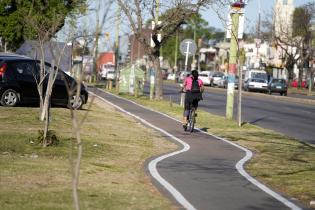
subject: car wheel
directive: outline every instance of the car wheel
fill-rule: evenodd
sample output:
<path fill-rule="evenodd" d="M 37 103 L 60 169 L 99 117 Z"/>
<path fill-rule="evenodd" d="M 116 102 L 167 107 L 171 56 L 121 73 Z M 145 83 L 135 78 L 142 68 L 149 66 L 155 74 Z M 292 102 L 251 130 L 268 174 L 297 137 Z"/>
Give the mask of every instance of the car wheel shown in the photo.
<path fill-rule="evenodd" d="M 15 90 L 9 89 L 5 91 L 4 92 L 1 97 L 1 101 L 0 101 L 3 106 L 9 106 L 11 107 L 16 106 L 19 101 L 19 97 L 17 92 Z"/>
<path fill-rule="evenodd" d="M 77 98 L 77 96 L 75 95 L 73 95 L 70 100 L 70 104 L 71 108 L 76 110 L 77 109 L 81 109 L 83 105 L 83 97 L 82 95 Z"/>

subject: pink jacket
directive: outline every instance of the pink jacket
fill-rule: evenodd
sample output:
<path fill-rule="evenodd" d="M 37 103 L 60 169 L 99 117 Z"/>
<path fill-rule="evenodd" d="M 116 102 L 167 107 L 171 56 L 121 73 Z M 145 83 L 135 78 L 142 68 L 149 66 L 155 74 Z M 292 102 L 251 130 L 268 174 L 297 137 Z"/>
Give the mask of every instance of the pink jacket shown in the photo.
<path fill-rule="evenodd" d="M 184 90 L 186 91 L 190 91 L 192 87 L 193 77 L 191 76 L 187 77 L 186 77 L 184 81 Z M 199 88 L 200 87 L 204 86 L 203 85 L 203 84 L 202 80 L 198 79 Z"/>

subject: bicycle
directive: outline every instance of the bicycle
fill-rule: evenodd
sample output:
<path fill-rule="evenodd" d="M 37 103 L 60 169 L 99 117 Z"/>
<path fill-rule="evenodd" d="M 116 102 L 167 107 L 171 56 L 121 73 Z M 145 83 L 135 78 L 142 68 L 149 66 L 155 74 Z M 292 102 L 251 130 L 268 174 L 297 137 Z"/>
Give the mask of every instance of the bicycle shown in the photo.
<path fill-rule="evenodd" d="M 196 111 L 194 107 L 192 107 L 189 111 L 188 119 L 187 128 L 186 130 L 190 132 L 191 134 L 194 130 L 194 126 L 196 122 L 196 118 L 195 120 L 196 115 L 195 111 Z"/>

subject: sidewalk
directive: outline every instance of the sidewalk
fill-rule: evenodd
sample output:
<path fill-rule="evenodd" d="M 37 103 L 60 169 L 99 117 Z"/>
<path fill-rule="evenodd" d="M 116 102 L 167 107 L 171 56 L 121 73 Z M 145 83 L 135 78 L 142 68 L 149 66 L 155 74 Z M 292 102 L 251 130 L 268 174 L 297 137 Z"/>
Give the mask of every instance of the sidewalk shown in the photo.
<path fill-rule="evenodd" d="M 292 202 L 286 199 L 280 195 L 261 185 L 259 189 L 254 183 L 259 185 L 260 183 L 248 176 L 241 170 L 246 160 L 239 162 L 246 155 L 249 159 L 250 153 L 243 150 L 222 140 L 201 132 L 187 133 L 183 131 L 180 123 L 166 116 L 137 105 L 131 102 L 101 91 L 97 91 L 97 95 L 110 102 L 133 115 L 145 120 L 146 124 L 157 129 L 162 129 L 164 135 L 184 146 L 182 150 L 177 155 L 166 158 L 156 163 L 158 172 L 175 190 L 170 190 L 169 186 L 159 180 L 153 179 L 153 181 L 159 189 L 179 205 L 189 209 L 203 209 L 228 210 L 265 209 L 271 210 L 288 209 L 301 209 Z M 151 175 L 155 174 L 150 170 Z M 243 177 L 240 173 L 243 173 Z"/>

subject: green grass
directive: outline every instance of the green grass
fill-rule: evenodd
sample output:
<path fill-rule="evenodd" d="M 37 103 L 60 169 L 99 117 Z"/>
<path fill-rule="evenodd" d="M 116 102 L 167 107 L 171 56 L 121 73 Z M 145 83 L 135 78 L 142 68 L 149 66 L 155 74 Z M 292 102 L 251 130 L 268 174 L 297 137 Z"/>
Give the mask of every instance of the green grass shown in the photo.
<path fill-rule="evenodd" d="M 291 197 L 297 198 L 307 206 L 310 206 L 310 201 L 315 200 L 315 146 L 302 143 L 294 139 L 275 132 L 252 125 L 246 124 L 240 128 L 237 126 L 236 122 L 228 120 L 223 117 L 211 114 L 201 110 L 198 110 L 197 126 L 202 129 L 212 134 L 225 138 L 249 149 L 254 153 L 254 157 L 246 166 L 246 170 L 253 176 L 267 185 L 286 194 Z M 135 101 L 140 104 L 165 113 L 178 119 L 182 119 L 182 108 L 175 104 L 170 105 L 170 101 L 151 101 L 145 96 L 135 98 L 128 95 L 122 95 L 122 96 Z"/>
<path fill-rule="evenodd" d="M 176 149 L 176 145 L 165 140 L 157 133 L 147 128 L 100 102 L 96 102 L 97 105 L 93 105 L 82 130 L 83 156 L 80 175 L 79 194 L 82 209 L 174 209 L 174 206 L 153 187 L 143 168 L 145 160 L 155 155 Z M 0 194 L 0 203 L 1 209 L 11 210 L 16 209 L 26 210 L 31 209 L 73 209 L 71 189 L 70 148 L 73 143 L 69 109 L 53 108 L 51 129 L 55 131 L 60 142 L 58 146 L 44 148 L 35 143 L 38 135 L 38 131 L 44 126 L 38 119 L 39 108 L 14 107 L 14 108 L 0 107 Z M 87 110 L 83 110 L 78 113 L 82 116 Z"/>

